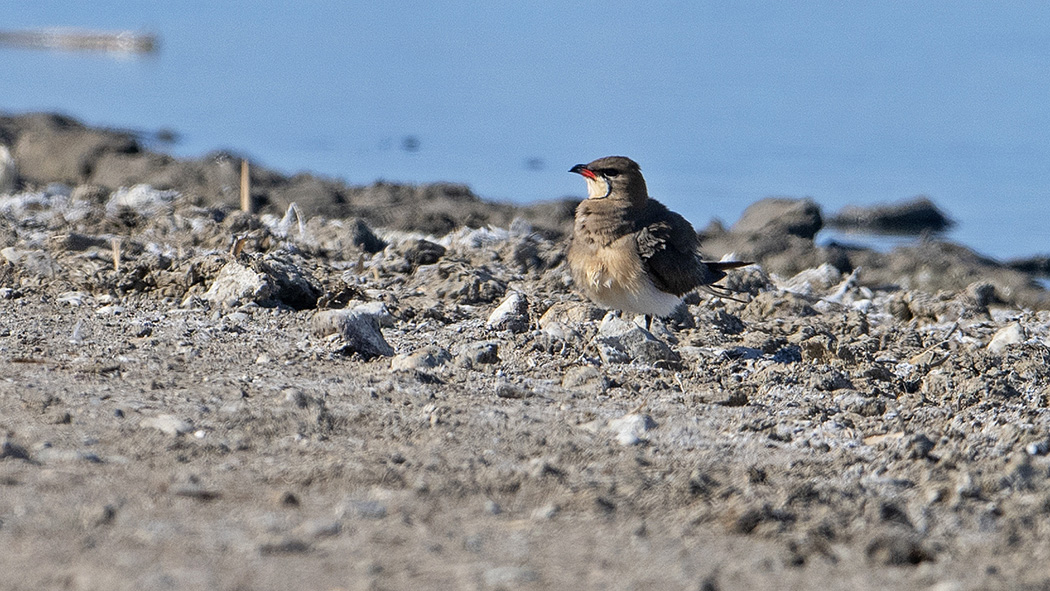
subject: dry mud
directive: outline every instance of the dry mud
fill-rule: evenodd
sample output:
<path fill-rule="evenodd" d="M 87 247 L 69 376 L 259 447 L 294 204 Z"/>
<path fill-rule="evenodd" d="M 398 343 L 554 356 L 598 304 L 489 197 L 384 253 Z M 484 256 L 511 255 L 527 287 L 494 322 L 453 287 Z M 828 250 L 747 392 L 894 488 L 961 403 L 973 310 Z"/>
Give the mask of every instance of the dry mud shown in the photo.
<path fill-rule="evenodd" d="M 708 229 L 709 245 L 757 255 L 760 263 L 728 278 L 748 302 L 693 296 L 675 317 L 654 323 L 652 334 L 586 302 L 573 292 L 563 260 L 564 237 L 518 222 L 504 227 L 463 227 L 441 236 L 387 229 L 354 219 L 244 214 L 178 191 L 29 185 L 0 201 L 0 585 L 7 589 L 772 589 L 1045 589 L 1050 587 L 1049 320 L 1041 290 L 1026 278 L 947 243 L 926 243 L 893 255 L 816 247 L 805 231 L 772 236 L 799 255 L 783 261 L 745 230 Z"/>

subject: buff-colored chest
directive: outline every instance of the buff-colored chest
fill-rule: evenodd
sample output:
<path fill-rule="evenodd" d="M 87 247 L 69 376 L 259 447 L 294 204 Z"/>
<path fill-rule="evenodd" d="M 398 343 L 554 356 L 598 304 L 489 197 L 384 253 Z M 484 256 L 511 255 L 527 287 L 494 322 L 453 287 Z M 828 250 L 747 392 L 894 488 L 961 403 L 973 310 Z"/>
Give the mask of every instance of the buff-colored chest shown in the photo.
<path fill-rule="evenodd" d="M 569 256 L 569 262 L 575 284 L 589 298 L 603 307 L 620 310 L 634 314 L 649 314 L 665 316 L 673 312 L 681 300 L 677 296 L 658 290 L 648 276 L 637 248 L 634 234 L 627 234 L 606 241 L 599 236 L 582 233 L 578 227 Z"/>

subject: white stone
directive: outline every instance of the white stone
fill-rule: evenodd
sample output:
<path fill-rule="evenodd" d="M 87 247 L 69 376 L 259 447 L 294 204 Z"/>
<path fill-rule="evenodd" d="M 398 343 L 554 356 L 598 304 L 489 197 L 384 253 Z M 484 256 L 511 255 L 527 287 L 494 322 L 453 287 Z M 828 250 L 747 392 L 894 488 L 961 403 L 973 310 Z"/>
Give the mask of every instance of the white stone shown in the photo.
<path fill-rule="evenodd" d="M 992 353 L 998 354 L 1005 350 L 1008 346 L 1024 342 L 1025 338 L 1024 330 L 1019 323 L 1013 322 L 1003 327 L 996 332 L 987 346 L 987 350 Z"/>
<path fill-rule="evenodd" d="M 624 446 L 635 445 L 644 441 L 646 432 L 656 427 L 655 421 L 647 414 L 630 413 L 619 418 L 610 420 L 605 428 L 616 437 L 617 442 Z"/>
<path fill-rule="evenodd" d="M 501 303 L 490 315 L 487 321 L 487 326 L 494 330 L 510 330 L 514 332 L 522 332 L 528 329 L 529 324 L 528 315 L 528 301 L 524 294 L 512 290 Z"/>

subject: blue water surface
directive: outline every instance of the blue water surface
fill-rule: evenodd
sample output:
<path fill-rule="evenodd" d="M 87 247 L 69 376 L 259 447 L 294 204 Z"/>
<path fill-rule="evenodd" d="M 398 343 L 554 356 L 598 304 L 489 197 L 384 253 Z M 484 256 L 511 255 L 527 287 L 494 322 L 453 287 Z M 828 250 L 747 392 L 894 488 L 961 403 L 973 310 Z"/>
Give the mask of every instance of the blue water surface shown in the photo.
<path fill-rule="evenodd" d="M 422 2 L 364 3 L 326 0 L 298 3 L 272 1 L 83 2 L 41 0 L 8 2 L 0 10 L 5 30 L 60 26 L 151 31 L 161 36 L 161 51 L 147 58 L 0 48 L 0 111 L 58 110 L 95 124 L 143 130 L 174 129 L 181 140 L 170 149 L 179 155 L 198 156 L 218 148 L 231 149 L 285 172 L 307 170 L 361 184 L 380 179 L 409 182 L 450 181 L 467 183 L 484 198 L 522 203 L 584 193 L 583 182 L 567 168 L 603 155 L 625 154 L 641 162 L 652 194 L 702 227 L 714 216 L 732 223 L 749 203 L 769 195 L 812 196 L 830 213 L 847 204 L 872 204 L 928 195 L 959 222 L 950 237 L 996 258 L 1050 253 L 1050 3 L 1020 1 L 1005 3 L 935 0 L 918 3 L 726 2 Z"/>

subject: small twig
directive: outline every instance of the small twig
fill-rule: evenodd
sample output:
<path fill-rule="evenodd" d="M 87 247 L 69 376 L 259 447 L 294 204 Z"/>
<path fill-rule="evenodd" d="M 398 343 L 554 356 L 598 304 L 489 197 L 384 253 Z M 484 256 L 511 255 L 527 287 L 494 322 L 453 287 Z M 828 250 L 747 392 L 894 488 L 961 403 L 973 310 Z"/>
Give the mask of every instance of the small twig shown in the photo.
<path fill-rule="evenodd" d="M 250 194 L 250 188 L 249 165 L 248 161 L 244 159 L 241 164 L 240 191 L 240 204 L 242 212 L 252 213 L 252 206 Z"/>
<path fill-rule="evenodd" d="M 121 251 L 121 239 L 118 237 L 112 237 L 111 242 L 112 254 L 115 273 L 119 273 L 120 269 Z"/>

